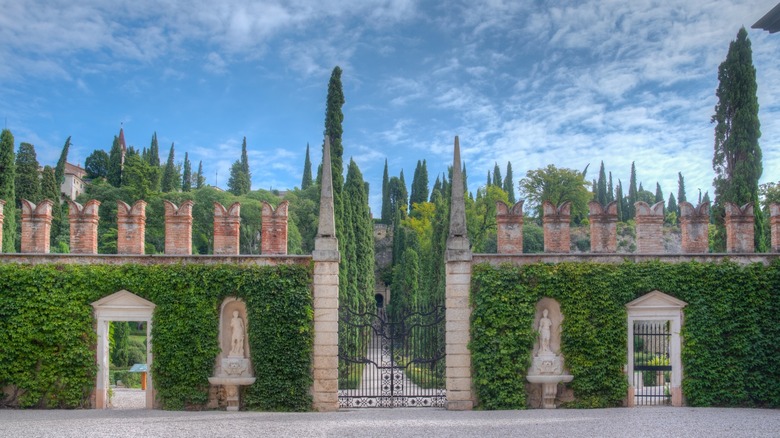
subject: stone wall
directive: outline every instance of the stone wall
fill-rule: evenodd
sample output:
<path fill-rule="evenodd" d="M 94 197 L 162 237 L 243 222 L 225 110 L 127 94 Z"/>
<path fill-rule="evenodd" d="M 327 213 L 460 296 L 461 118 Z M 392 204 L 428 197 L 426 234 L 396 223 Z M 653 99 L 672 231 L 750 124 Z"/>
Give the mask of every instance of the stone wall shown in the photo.
<path fill-rule="evenodd" d="M 754 213 L 752 204 L 746 204 L 741 207 L 733 203 L 725 202 L 725 222 L 727 238 L 726 241 L 726 253 L 754 253 Z"/>
<path fill-rule="evenodd" d="M 131 207 L 123 201 L 117 201 L 117 254 L 145 254 L 145 208 L 147 204 L 144 200 L 139 200 Z"/>
<path fill-rule="evenodd" d="M 186 201 L 179 207 L 169 201 L 164 200 L 165 216 L 165 254 L 172 255 L 192 255 L 192 211 L 193 201 Z"/>
<path fill-rule="evenodd" d="M 604 206 L 596 201 L 589 202 L 589 217 L 591 234 L 590 239 L 592 253 L 613 253 L 617 251 L 617 233 L 616 229 L 617 219 L 617 201 L 613 201 Z"/>
<path fill-rule="evenodd" d="M 261 249 L 261 254 L 283 255 L 287 253 L 288 223 L 288 211 L 289 201 L 283 201 L 277 206 L 276 210 L 268 203 L 264 201 L 262 209 Z"/>
<path fill-rule="evenodd" d="M 544 251 L 550 253 L 566 253 L 570 252 L 571 237 L 570 237 L 571 203 L 567 201 L 557 207 L 548 201 L 544 201 L 543 206 L 543 222 L 544 244 Z"/>
<path fill-rule="evenodd" d="M 497 201 L 496 206 L 497 240 L 497 252 L 501 254 L 519 254 L 523 252 L 523 207 L 524 201 L 522 200 L 510 207 L 502 201 Z"/>
<path fill-rule="evenodd" d="M 98 225 L 99 219 L 98 210 L 100 202 L 96 200 L 90 200 L 84 206 L 72 200 L 67 200 L 69 207 L 70 235 L 70 252 L 76 254 L 97 254 L 98 244 Z"/>
<path fill-rule="evenodd" d="M 52 218 L 53 201 L 47 199 L 37 205 L 27 200 L 21 199 L 22 213 L 21 253 L 48 253 L 50 248 L 50 237 Z"/>
<path fill-rule="evenodd" d="M 240 216 L 240 203 L 234 203 L 227 209 L 220 203 L 214 202 L 213 254 L 218 255 L 238 255 L 240 251 L 239 240 L 240 225 L 241 221 Z"/>
<path fill-rule="evenodd" d="M 664 252 L 663 240 L 664 202 L 659 202 L 651 206 L 642 201 L 635 203 L 636 210 L 635 223 L 636 221 L 637 253 L 655 254 L 659 254 Z"/>
<path fill-rule="evenodd" d="M 709 236 L 708 238 L 710 216 L 709 203 L 703 203 L 696 207 L 684 201 L 679 204 L 681 214 L 680 217 L 680 224 L 682 235 L 682 252 L 687 253 L 705 253 L 709 251 Z"/>

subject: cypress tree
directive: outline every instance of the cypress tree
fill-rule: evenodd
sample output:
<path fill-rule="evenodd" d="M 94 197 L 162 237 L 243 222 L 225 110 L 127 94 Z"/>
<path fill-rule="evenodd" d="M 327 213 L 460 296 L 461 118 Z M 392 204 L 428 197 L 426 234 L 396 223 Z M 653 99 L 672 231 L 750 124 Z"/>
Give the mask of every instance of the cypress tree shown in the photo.
<path fill-rule="evenodd" d="M 420 161 L 418 160 L 414 175 L 409 202 L 410 214 L 413 209 L 415 203 L 422 203 L 428 201 L 428 181 L 427 166 L 425 161 Z"/>
<path fill-rule="evenodd" d="M 673 193 L 670 193 L 667 205 L 667 214 L 670 213 L 675 213 L 677 220 L 674 222 L 679 223 L 679 208 Z"/>
<path fill-rule="evenodd" d="M 353 245 L 349 245 L 349 251 L 347 263 L 348 269 L 348 283 L 351 290 L 350 295 L 356 297 L 359 305 L 367 305 L 373 297 L 374 281 L 374 261 L 373 228 L 368 201 L 367 186 L 357 165 L 354 160 L 350 160 L 344 190 L 345 217 L 349 218 L 351 225 L 349 232 L 353 241 Z"/>
<path fill-rule="evenodd" d="M 436 196 L 442 196 L 442 184 L 438 174 L 432 189 L 430 198 L 429 202 L 434 203 L 435 201 Z"/>
<path fill-rule="evenodd" d="M 662 202 L 664 201 L 664 197 L 659 183 L 657 182 L 656 186 L 655 197 L 655 202 Z"/>
<path fill-rule="evenodd" d="M 39 203 L 41 200 L 41 185 L 39 175 L 39 165 L 33 144 L 25 143 L 20 143 L 19 151 L 16 156 L 16 161 L 15 165 L 16 173 L 15 177 L 16 203 L 17 208 L 21 208 L 21 199 L 25 199 L 34 203 Z"/>
<path fill-rule="evenodd" d="M 507 168 L 506 175 L 503 182 L 503 190 L 507 193 L 509 202 L 512 206 L 517 202 L 516 199 L 514 187 L 514 181 L 512 169 L 511 162 L 507 162 Z"/>
<path fill-rule="evenodd" d="M 613 185 L 612 174 L 613 173 L 609 172 L 608 184 L 607 193 L 607 201 L 608 203 L 614 201 L 615 199 L 614 189 Z"/>
<path fill-rule="evenodd" d="M 179 177 L 178 170 L 174 163 L 175 157 L 175 152 L 174 143 L 171 144 L 168 157 L 162 176 L 161 183 L 161 191 L 164 193 L 173 192 L 179 185 Z"/>
<path fill-rule="evenodd" d="M 678 174 L 678 193 L 677 197 L 678 205 L 682 202 L 687 202 L 685 184 L 683 175 L 679 171 Z"/>
<path fill-rule="evenodd" d="M 41 183 L 41 200 L 48 199 L 53 201 L 52 214 L 52 220 L 50 232 L 50 244 L 52 248 L 56 249 L 56 241 L 62 230 L 63 221 L 62 220 L 62 207 L 60 203 L 60 185 L 56 183 L 55 169 L 48 165 L 43 168 Z"/>
<path fill-rule="evenodd" d="M 107 176 L 107 180 L 113 187 L 121 187 L 122 159 L 122 152 L 119 137 L 114 136 L 112 147 L 109 154 L 109 158 Z"/>
<path fill-rule="evenodd" d="M 606 206 L 608 202 L 606 173 L 603 161 L 601 161 L 598 180 L 597 195 L 597 200 L 602 206 Z"/>
<path fill-rule="evenodd" d="M 0 199 L 5 200 L 4 213 L 5 218 L 1 231 L 4 237 L 0 252 L 10 253 L 15 252 L 16 228 L 16 214 L 15 179 L 16 171 L 14 145 L 14 137 L 10 130 L 4 128 L 0 134 Z"/>
<path fill-rule="evenodd" d="M 70 145 L 71 143 L 71 137 L 69 136 L 66 141 L 61 152 L 61 154 L 54 171 L 55 173 L 55 180 L 58 185 L 63 184 L 65 177 L 64 172 Z M 59 200 L 59 192 L 57 198 L 56 200 Z M 52 199 L 53 201 L 56 199 Z"/>
<path fill-rule="evenodd" d="M 301 185 L 301 190 L 305 190 L 312 186 L 313 182 L 312 177 L 312 167 L 311 169 L 312 164 L 310 158 L 310 148 L 307 142 L 303 174 Z"/>
<path fill-rule="evenodd" d="M 191 164 L 188 158 L 188 154 L 189 153 L 185 152 L 184 165 L 183 169 L 182 182 L 181 186 L 182 192 L 187 192 L 191 191 L 192 185 L 192 181 Z"/>
<path fill-rule="evenodd" d="M 195 179 L 196 189 L 199 189 L 203 187 L 205 183 L 206 178 L 203 174 L 202 160 L 200 160 L 197 172 Z"/>
<path fill-rule="evenodd" d="M 161 191 L 161 177 L 162 169 L 160 168 L 159 147 L 156 132 L 152 136 L 150 147 L 147 152 L 145 161 L 154 169 L 153 172 L 150 172 L 151 177 L 150 182 L 150 187 L 152 191 Z"/>
<path fill-rule="evenodd" d="M 730 202 L 740 205 L 750 203 L 754 204 L 755 220 L 755 247 L 757 252 L 764 252 L 766 248 L 763 212 L 759 206 L 758 183 L 763 171 L 762 160 L 762 153 L 758 140 L 761 136 L 757 96 L 756 71 L 753 65 L 751 43 L 743 26 L 738 32 L 736 40 L 731 42 L 726 58 L 720 65 L 718 71 L 719 85 L 716 92 L 718 99 L 712 121 L 715 125 L 715 139 L 713 163 L 715 174 L 713 185 L 715 189 L 716 205 L 714 209 L 719 238 L 716 244 L 716 249 L 721 250 L 725 247 L 725 232 L 723 214 L 725 202 Z"/>
<path fill-rule="evenodd" d="M 498 162 L 494 162 L 493 179 L 493 185 L 500 188 L 503 186 L 503 179 L 501 175 L 500 169 L 497 163 Z"/>
<path fill-rule="evenodd" d="M 627 221 L 627 210 L 624 199 L 621 180 L 619 180 L 616 189 L 617 211 L 618 220 L 622 222 Z"/>
<path fill-rule="evenodd" d="M 388 170 L 388 163 L 386 158 L 385 160 L 382 184 L 382 199 L 381 218 L 381 222 L 385 224 L 391 224 L 394 217 L 390 197 L 389 177 Z"/>
<path fill-rule="evenodd" d="M 245 176 L 244 179 L 245 186 L 244 189 L 244 194 L 251 192 L 251 173 L 249 167 L 247 150 L 246 137 L 243 137 L 242 145 L 241 164 L 241 170 Z"/>
<path fill-rule="evenodd" d="M 628 203 L 627 207 L 628 209 L 627 220 L 635 218 L 635 203 L 638 201 L 637 196 L 638 192 L 637 187 L 635 163 L 632 161 L 631 170 L 629 188 L 628 199 Z"/>
<path fill-rule="evenodd" d="M 400 171 L 398 193 L 396 204 L 400 210 L 401 210 L 405 213 L 408 209 L 409 203 L 409 194 L 405 180 L 403 170 Z"/>

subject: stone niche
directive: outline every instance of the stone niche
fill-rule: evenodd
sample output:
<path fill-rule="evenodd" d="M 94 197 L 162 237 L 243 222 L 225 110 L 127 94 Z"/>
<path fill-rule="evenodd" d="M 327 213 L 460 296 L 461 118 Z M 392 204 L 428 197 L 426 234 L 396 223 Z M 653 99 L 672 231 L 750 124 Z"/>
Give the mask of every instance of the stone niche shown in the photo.
<path fill-rule="evenodd" d="M 559 384 L 571 381 L 572 377 L 565 369 L 564 358 L 561 353 L 561 331 L 563 319 L 559 303 L 554 299 L 546 297 L 537 302 L 533 327 L 537 335 L 532 354 L 532 364 L 528 371 L 526 389 L 529 407 L 550 409 L 563 402 L 573 400 L 573 392 Z"/>
<path fill-rule="evenodd" d="M 228 411 L 235 411 L 239 409 L 240 401 L 240 387 L 253 384 L 255 380 L 251 359 L 247 328 L 247 314 L 245 302 L 233 296 L 225 299 L 220 310 L 219 338 L 221 351 L 215 362 L 214 375 L 208 379 L 212 386 L 210 394 L 209 408 L 225 407 Z"/>

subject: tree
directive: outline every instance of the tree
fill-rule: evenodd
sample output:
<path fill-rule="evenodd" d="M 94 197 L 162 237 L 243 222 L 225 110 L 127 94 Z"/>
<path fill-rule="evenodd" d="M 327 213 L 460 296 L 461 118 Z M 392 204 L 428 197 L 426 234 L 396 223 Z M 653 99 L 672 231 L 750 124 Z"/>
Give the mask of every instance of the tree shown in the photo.
<path fill-rule="evenodd" d="M 156 191 L 153 186 L 154 175 L 159 175 L 159 167 L 153 166 L 147 160 L 143 160 L 137 153 L 130 153 L 131 148 L 127 153 L 124 168 L 122 175 L 122 186 L 131 201 L 142 200 L 149 202 L 152 192 Z"/>
<path fill-rule="evenodd" d="M 52 221 L 50 231 L 50 240 L 51 248 L 57 252 L 58 246 L 56 242 L 62 231 L 63 222 L 61 205 L 59 201 L 60 199 L 60 185 L 56 182 L 55 170 L 47 164 L 42 171 L 41 184 L 41 199 L 49 199 L 53 201 L 52 214 Z"/>
<path fill-rule="evenodd" d="M 674 214 L 674 221 L 668 221 L 673 225 L 679 222 L 679 208 L 676 200 L 673 193 L 670 193 L 668 201 L 666 211 L 667 209 L 667 217 L 672 214 Z"/>
<path fill-rule="evenodd" d="M 122 159 L 122 151 L 119 137 L 115 136 L 113 142 L 109 155 L 107 174 L 107 179 L 109 183 L 115 187 L 121 187 Z"/>
<path fill-rule="evenodd" d="M 241 169 L 245 176 L 246 187 L 243 193 L 247 193 L 251 191 L 251 173 L 249 167 L 248 157 L 247 150 L 246 137 L 243 137 L 242 145 L 241 164 Z"/>
<path fill-rule="evenodd" d="M 514 186 L 514 179 L 513 175 L 511 162 L 507 162 L 507 168 L 506 175 L 503 182 L 503 190 L 507 193 L 509 205 L 513 205 L 517 202 L 516 200 Z"/>
<path fill-rule="evenodd" d="M 500 169 L 497 163 L 498 162 L 494 162 L 493 178 L 493 182 L 492 184 L 499 188 L 502 188 L 503 184 L 503 179 L 501 175 Z"/>
<path fill-rule="evenodd" d="M 638 194 L 636 173 L 635 164 L 636 163 L 632 162 L 631 169 L 629 186 L 628 201 L 628 213 L 627 218 L 632 220 L 635 216 L 636 211 L 635 208 L 635 204 L 638 200 Z"/>
<path fill-rule="evenodd" d="M 7 129 L 3 129 L 0 135 L 0 199 L 5 200 L 4 213 L 5 219 L 1 231 L 4 237 L 0 252 L 15 252 L 16 228 L 16 222 L 15 215 L 16 209 L 15 182 L 16 168 L 15 163 L 14 140 L 13 134 Z"/>
<path fill-rule="evenodd" d="M 608 203 L 607 188 L 606 174 L 603 161 L 601 161 L 598 180 L 596 194 L 597 192 L 597 200 L 603 207 Z"/>
<path fill-rule="evenodd" d="M 663 202 L 664 198 L 662 190 L 660 186 L 660 183 L 657 182 L 656 187 L 655 196 L 654 198 L 656 203 L 659 202 Z"/>
<path fill-rule="evenodd" d="M 165 193 L 174 191 L 180 186 L 180 176 L 174 161 L 175 159 L 175 150 L 174 143 L 171 144 L 168 157 L 162 176 L 161 183 L 161 191 Z"/>
<path fill-rule="evenodd" d="M 392 223 L 394 215 L 390 201 L 389 181 L 388 168 L 388 163 L 386 158 L 385 160 L 382 184 L 382 195 L 381 218 L 381 222 L 384 224 L 388 224 Z"/>
<path fill-rule="evenodd" d="M 187 192 L 191 191 L 192 185 L 192 178 L 191 163 L 189 160 L 187 151 L 185 153 L 184 163 L 184 167 L 182 178 L 182 183 L 181 188 L 182 192 Z"/>
<path fill-rule="evenodd" d="M 681 173 L 682 172 L 678 172 L 678 192 L 677 199 L 678 203 L 685 202 L 687 202 L 684 177 Z"/>
<path fill-rule="evenodd" d="M 715 140 L 713 162 L 716 205 L 713 209 L 719 236 L 716 248 L 721 249 L 725 247 L 725 231 L 723 215 L 725 203 L 730 202 L 740 205 L 751 203 L 755 205 L 755 246 L 757 251 L 762 252 L 766 250 L 766 246 L 762 212 L 759 207 L 758 182 L 763 170 L 762 161 L 762 152 L 758 142 L 761 135 L 758 111 L 756 72 L 752 62 L 752 48 L 746 31 L 743 26 L 738 32 L 736 41 L 731 41 L 726 59 L 720 64 L 718 71 L 719 85 L 715 93 L 718 99 L 711 121 L 715 124 Z"/>
<path fill-rule="evenodd" d="M 41 187 L 39 175 L 39 165 L 33 144 L 25 143 L 20 143 L 19 151 L 16 156 L 16 165 L 15 163 L 16 174 L 15 183 L 17 208 L 21 208 L 21 200 L 25 199 L 36 204 L 41 201 Z"/>
<path fill-rule="evenodd" d="M 388 184 L 389 200 L 389 208 L 393 213 L 393 218 L 398 211 L 402 211 L 402 218 L 405 217 L 408 206 L 408 200 L 407 189 L 402 177 L 404 172 L 401 172 L 401 178 L 397 177 L 391 177 Z"/>
<path fill-rule="evenodd" d="M 349 221 L 349 227 L 344 231 L 349 238 L 347 244 L 347 253 L 342 256 L 346 259 L 348 296 L 361 307 L 367 305 L 373 297 L 374 283 L 374 255 L 373 228 L 368 203 L 368 193 L 361 173 L 355 161 L 350 159 L 344 190 L 344 200 L 345 216 Z"/>
<path fill-rule="evenodd" d="M 61 152 L 61 154 L 54 171 L 55 173 L 55 180 L 58 185 L 62 185 L 64 182 L 64 176 L 65 166 L 71 142 L 71 137 L 69 136 L 66 141 Z M 59 195 L 57 199 L 59 199 Z"/>
<path fill-rule="evenodd" d="M 568 200 L 572 204 L 571 213 L 573 222 L 577 223 L 588 214 L 588 202 L 593 198 L 587 187 L 590 183 L 585 180 L 584 172 L 563 168 L 557 168 L 552 164 L 544 168 L 528 171 L 525 178 L 520 181 L 519 188 L 530 208 L 535 209 L 538 218 L 542 218 L 542 203 L 547 200 L 557 206 Z"/>
<path fill-rule="evenodd" d="M 203 174 L 202 159 L 199 163 L 197 172 L 194 179 L 195 181 L 195 188 L 198 189 L 202 188 L 204 186 L 206 178 Z"/>
<path fill-rule="evenodd" d="M 305 190 L 309 188 L 313 184 L 312 177 L 312 167 L 311 169 L 312 164 L 310 158 L 310 148 L 308 143 L 307 143 L 303 173 L 301 185 L 301 190 Z"/>
<path fill-rule="evenodd" d="M 622 182 L 619 178 L 618 183 L 616 189 L 617 211 L 618 221 L 624 222 L 628 220 L 627 217 L 627 208 L 625 205 L 625 200 L 623 195 Z"/>
<path fill-rule="evenodd" d="M 146 155 L 146 162 L 156 171 L 149 176 L 153 179 L 150 182 L 150 186 L 153 191 L 159 191 L 161 188 L 161 174 L 159 152 L 159 147 L 156 132 L 152 136 L 150 147 Z"/>
<path fill-rule="evenodd" d="M 420 161 L 418 160 L 412 183 L 411 192 L 409 201 L 410 205 L 410 214 L 415 203 L 422 203 L 428 201 L 428 179 L 427 166 L 425 161 Z"/>
<path fill-rule="evenodd" d="M 607 201 L 608 203 L 614 201 L 615 199 L 614 189 L 613 184 L 612 174 L 613 173 L 609 172 L 608 186 L 607 191 Z"/>
<path fill-rule="evenodd" d="M 106 178 L 108 171 L 109 156 L 104 150 L 95 150 L 85 159 L 85 168 L 88 178 L 92 179 L 99 178 Z"/>

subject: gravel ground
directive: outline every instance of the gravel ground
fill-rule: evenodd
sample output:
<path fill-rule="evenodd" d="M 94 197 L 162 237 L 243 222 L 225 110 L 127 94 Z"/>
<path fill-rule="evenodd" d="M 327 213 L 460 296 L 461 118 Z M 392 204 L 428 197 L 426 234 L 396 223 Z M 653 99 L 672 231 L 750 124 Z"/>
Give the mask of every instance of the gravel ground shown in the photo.
<path fill-rule="evenodd" d="M 124 410 L 127 409 L 145 409 L 145 391 L 140 389 L 118 388 L 113 388 L 113 395 L 111 398 L 111 408 Z"/>
<path fill-rule="evenodd" d="M 176 412 L 136 410 L 80 410 L 70 411 L 0 410 L 0 437 L 213 437 L 217 436 L 234 437 L 266 436 L 277 437 L 475 437 L 484 438 L 514 436 L 577 437 L 776 437 L 780 436 L 780 410 L 648 407 L 592 410 L 567 410 L 487 411 L 456 412 L 434 409 L 369 409 L 321 413 L 197 412 Z"/>

